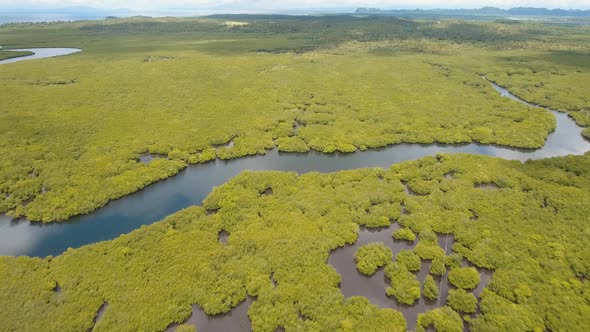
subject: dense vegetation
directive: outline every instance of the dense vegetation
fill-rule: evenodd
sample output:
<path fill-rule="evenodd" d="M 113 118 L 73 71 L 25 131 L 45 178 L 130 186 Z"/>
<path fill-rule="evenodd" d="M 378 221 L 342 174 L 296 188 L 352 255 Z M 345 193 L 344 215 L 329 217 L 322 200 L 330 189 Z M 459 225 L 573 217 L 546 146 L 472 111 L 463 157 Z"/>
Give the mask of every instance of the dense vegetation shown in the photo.
<path fill-rule="evenodd" d="M 182 324 L 183 325 L 179 325 L 175 330 L 177 332 L 197 332 L 196 328 L 193 326 Z"/>
<path fill-rule="evenodd" d="M 463 271 L 455 263 L 464 258 L 476 266 L 494 270 L 492 279 L 480 297 L 481 313 L 468 320 L 472 331 L 506 330 L 523 331 L 584 331 L 590 324 L 589 282 L 590 252 L 585 249 L 590 240 L 586 209 L 590 204 L 590 153 L 583 156 L 556 158 L 522 163 L 486 157 L 465 155 L 442 155 L 394 165 L 389 169 L 362 169 L 329 174 L 309 173 L 245 172 L 213 191 L 200 207 L 190 207 L 159 222 L 113 240 L 70 250 L 59 256 L 45 258 L 1 257 L 0 265 L 0 321 L 3 330 L 83 331 L 91 328 L 97 311 L 107 302 L 107 308 L 93 330 L 163 330 L 173 322 L 182 323 L 191 313 L 191 304 L 197 303 L 209 314 L 228 312 L 249 295 L 255 298 L 248 312 L 254 331 L 294 330 L 317 331 L 406 331 L 406 320 L 394 309 L 380 309 L 362 297 L 344 298 L 338 287 L 341 276 L 326 262 L 332 250 L 356 241 L 360 226 L 395 209 L 399 224 L 419 234 L 426 253 L 435 252 L 431 237 L 437 233 L 454 234 L 453 255 L 431 254 L 444 264 L 450 260 L 451 271 Z M 385 268 L 392 285 L 386 291 L 403 303 L 412 303 L 420 293 L 420 283 L 403 263 L 392 261 Z M 462 331 L 462 317 L 448 305 L 420 315 L 417 331 L 432 325 L 439 331 Z M 453 291 L 449 305 L 464 312 L 472 311 L 472 298 L 461 291 Z M 420 187 L 426 195 L 407 195 L 402 182 L 415 191 Z M 475 185 L 494 182 L 499 189 L 485 190 Z M 226 245 L 217 239 L 221 230 L 229 234 Z M 408 214 L 400 214 L 402 203 Z"/>
<path fill-rule="evenodd" d="M 447 301 L 449 305 L 453 309 L 458 312 L 469 313 L 475 313 L 477 306 L 477 300 L 475 296 L 471 293 L 469 293 L 463 289 L 456 289 L 458 290 L 450 289 Z"/>
<path fill-rule="evenodd" d="M 484 74 L 518 94 L 540 104 L 569 112 L 581 126 L 590 124 L 586 86 L 590 83 L 588 56 L 590 42 L 588 26 L 562 26 L 532 22 L 413 21 L 391 17 L 315 17 L 221 16 L 201 19 L 157 19 L 141 18 L 65 23 L 9 24 L 0 27 L 0 44 L 9 47 L 78 47 L 84 51 L 65 57 L 3 65 L 0 80 L 0 155 L 0 211 L 42 222 L 61 221 L 77 214 L 87 213 L 113 200 L 177 173 L 188 164 L 258 154 L 276 146 L 283 151 L 349 152 L 403 142 L 420 143 L 461 143 L 474 141 L 520 147 L 539 148 L 556 124 L 547 111 L 520 105 L 501 97 L 479 76 Z M 440 254 L 437 248 L 421 241 L 416 252 L 422 259 Z M 146 164 L 137 161 L 141 153 L 149 152 L 169 155 Z M 388 220 L 375 218 L 368 225 L 384 224 Z"/>
<path fill-rule="evenodd" d="M 0 25 L 0 44 L 9 47 L 79 47 L 83 52 L 65 57 L 3 65 L 0 80 L 0 212 L 44 222 L 59 221 L 91 210 L 175 174 L 188 165 L 263 153 L 275 147 L 284 152 L 351 152 L 400 143 L 455 143 L 476 142 L 538 149 L 556 125 L 550 113 L 502 98 L 482 79 L 483 75 L 529 101 L 566 112 L 581 126 L 590 126 L 590 106 L 586 88 L 590 82 L 590 29 L 586 26 L 515 22 L 416 21 L 387 17 L 284 17 L 262 16 L 221 16 L 199 19 L 116 19 L 94 22 L 18 24 Z M 397 240 L 415 243 L 415 249 L 394 252 L 379 242 L 359 247 L 353 258 L 359 271 L 370 276 L 381 266 L 388 281 L 383 290 L 394 302 L 412 307 L 421 297 L 435 302 L 447 277 L 452 286 L 445 304 L 418 316 L 417 330 L 462 331 L 465 323 L 472 331 L 584 331 L 590 324 L 590 259 L 587 208 L 590 204 L 590 154 L 521 163 L 479 156 L 440 155 L 381 169 L 364 169 L 328 174 L 261 173 L 245 172 L 213 191 L 204 202 L 116 239 L 69 250 L 55 258 L 0 257 L 0 331 L 165 330 L 168 326 L 185 322 L 196 303 L 208 314 L 226 313 L 250 296 L 254 301 L 247 311 L 254 331 L 406 331 L 407 321 L 399 311 L 377 307 L 364 297 L 344 297 L 338 286 L 342 277 L 327 262 L 331 251 L 356 241 L 360 227 L 388 227 L 395 221 L 401 226 L 391 234 Z M 478 268 L 493 270 L 493 277 L 478 298 L 470 292 L 481 283 Z M 446 252 L 438 243 L 440 234 L 453 234 L 453 253 Z M 147 152 L 166 156 L 143 163 L 139 157 Z M 426 260 L 430 265 L 424 281 L 416 276 Z M 0 58 L 19 54 L 0 51 Z M 180 330 L 194 330 L 191 326 L 179 325 Z M 465 259 L 475 267 L 461 267 Z"/>
<path fill-rule="evenodd" d="M 433 277 L 430 274 L 425 277 L 423 293 L 425 298 L 431 301 L 438 299 L 439 295 L 439 291 L 438 286 Z"/>
<path fill-rule="evenodd" d="M 455 332 L 463 332 L 463 323 L 460 316 L 457 312 L 453 311 L 451 307 L 446 306 L 444 307 L 435 309 L 424 314 L 420 314 L 418 317 L 418 328 L 415 330 L 418 332 L 424 332 L 426 327 L 433 326 L 436 331 Z M 490 330 L 495 330 L 492 326 Z"/>
<path fill-rule="evenodd" d="M 579 84 L 579 82 L 586 82 L 590 77 L 590 50 L 583 48 L 551 50 L 545 54 L 532 54 L 524 52 L 516 52 L 501 58 L 495 70 L 488 72 L 489 79 L 499 82 L 513 93 L 526 100 L 539 105 L 562 111 L 567 111 L 572 118 L 581 126 L 590 126 L 590 101 L 585 94 L 586 88 L 585 84 Z M 520 63 L 519 69 L 513 69 L 514 63 Z M 588 138 L 588 128 L 585 134 Z"/>
<path fill-rule="evenodd" d="M 416 278 L 406 267 L 406 266 L 396 262 L 386 266 L 385 270 L 385 274 L 391 282 L 391 286 L 386 289 L 387 295 L 395 298 L 399 303 L 407 305 L 413 305 L 419 298 L 421 294 L 420 283 Z"/>
<path fill-rule="evenodd" d="M 399 228 L 392 233 L 393 237 L 398 240 L 405 240 L 411 242 L 412 242 L 416 239 L 416 235 L 409 229 L 405 228 Z"/>
<path fill-rule="evenodd" d="M 378 268 L 384 266 L 390 262 L 393 258 L 393 254 L 389 248 L 382 243 L 372 243 L 362 246 L 355 252 L 354 257 L 356 264 L 358 270 L 362 273 L 368 275 L 373 275 Z"/>
<path fill-rule="evenodd" d="M 408 271 L 413 272 L 419 271 L 421 267 L 421 261 L 420 257 L 416 255 L 413 251 L 409 250 L 402 250 L 397 254 L 396 258 L 396 262 L 404 266 Z"/>
<path fill-rule="evenodd" d="M 465 289 L 470 290 L 478 286 L 480 280 L 479 273 L 475 268 L 471 267 L 465 268 L 457 267 L 452 269 L 449 273 L 449 282 L 454 286 L 461 289 Z"/>

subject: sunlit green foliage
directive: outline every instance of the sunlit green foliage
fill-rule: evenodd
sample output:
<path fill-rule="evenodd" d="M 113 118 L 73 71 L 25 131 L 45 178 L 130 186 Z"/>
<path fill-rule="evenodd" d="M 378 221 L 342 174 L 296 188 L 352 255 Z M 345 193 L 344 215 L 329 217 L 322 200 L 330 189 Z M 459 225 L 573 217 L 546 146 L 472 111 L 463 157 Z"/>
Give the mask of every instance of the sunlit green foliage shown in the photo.
<path fill-rule="evenodd" d="M 556 315 L 553 313 L 546 317 L 545 322 L 541 315 L 533 310 L 528 310 L 526 306 L 518 305 L 502 297 L 497 295 L 493 292 L 485 289 L 481 296 L 481 310 L 487 314 L 478 317 L 470 321 L 470 327 L 476 331 L 489 331 L 493 329 L 507 331 L 527 331 L 542 330 L 542 326 L 561 326 L 564 331 L 583 331 L 587 325 L 578 325 L 573 321 L 569 321 L 573 316 L 581 314 L 584 309 L 576 304 L 571 303 L 573 306 L 562 309 L 558 308 L 553 309 L 560 314 Z M 552 305 L 548 303 L 544 305 Z M 559 322 L 555 321 L 563 319 Z"/>
<path fill-rule="evenodd" d="M 59 256 L 46 258 L 0 257 L 0 321 L 6 330 L 32 330 L 86 331 L 91 327 L 97 311 L 105 302 L 109 304 L 94 330 L 163 330 L 172 323 L 181 323 L 191 314 L 191 304 L 198 304 L 209 314 L 228 312 L 249 295 L 255 298 L 248 312 L 254 331 L 273 331 L 280 326 L 288 330 L 360 330 L 405 330 L 406 325 L 400 313 L 371 305 L 365 298 L 344 298 L 339 288 L 340 277 L 327 261 L 331 251 L 356 241 L 361 224 L 391 208 L 403 201 L 409 213 L 399 216 L 400 222 L 420 236 L 420 242 L 429 248 L 435 246 L 432 231 L 440 220 L 452 220 L 455 252 L 477 266 L 494 270 L 491 282 L 481 295 L 481 312 L 469 321 L 472 331 L 518 330 L 581 331 L 590 324 L 589 285 L 589 252 L 585 249 L 590 240 L 586 212 L 590 202 L 590 154 L 522 163 L 487 157 L 458 154 L 442 155 L 394 165 L 389 170 L 365 169 L 326 174 L 313 173 L 245 172 L 213 191 L 200 207 L 192 207 L 116 239 L 70 250 Z M 404 265 L 393 262 L 386 266 L 385 273 L 392 281 L 386 292 L 402 303 L 413 303 L 420 295 L 420 282 Z M 462 327 L 461 317 L 449 308 L 441 308 L 420 316 L 420 327 L 433 325 L 440 331 Z M 400 181 L 419 182 L 425 179 L 432 182 L 430 195 L 407 196 Z M 473 183 L 503 183 L 503 190 L 479 190 Z M 217 238 L 222 229 L 229 234 L 228 244 L 221 243 Z M 445 255 L 432 260 L 444 267 Z M 448 181 L 443 176 L 454 170 L 454 180 Z M 273 195 L 260 195 L 269 186 L 273 188 Z M 455 267 L 450 274 L 462 274 L 462 268 Z M 471 211 L 476 211 L 479 218 L 473 222 Z M 206 210 L 219 209 L 216 214 L 207 215 Z M 446 192 L 439 188 L 445 182 Z"/>
<path fill-rule="evenodd" d="M 466 291 L 462 289 L 451 289 L 448 296 L 447 300 L 447 304 L 456 311 L 466 313 L 474 313 L 477 308 L 477 299 L 473 294 Z"/>
<path fill-rule="evenodd" d="M 420 298 L 420 283 L 412 273 L 403 265 L 397 262 L 386 265 L 385 274 L 391 281 L 391 286 L 387 287 L 386 291 L 387 295 L 394 297 L 400 304 L 412 305 Z"/>
<path fill-rule="evenodd" d="M 3 65 L 0 81 L 0 156 L 0 211 L 44 222 L 64 220 L 76 214 L 87 213 L 109 202 L 174 174 L 187 165 L 219 158 L 226 159 L 261 153 L 275 146 L 285 152 L 303 152 L 313 149 L 328 153 L 337 151 L 348 152 L 399 143 L 461 143 L 474 141 L 520 147 L 540 147 L 555 125 L 552 115 L 544 110 L 523 106 L 499 96 L 480 76 L 484 74 L 523 97 L 568 112 L 582 125 L 590 124 L 586 86 L 590 85 L 587 28 L 575 26 L 567 27 L 537 23 L 411 21 L 397 18 L 315 17 L 265 17 L 158 19 L 140 18 L 92 22 L 11 24 L 0 27 L 0 44 L 10 47 L 59 46 L 80 47 L 84 52 L 57 58 Z M 439 233 L 453 233 L 458 221 L 443 215 L 430 228 Z M 416 192 L 427 194 L 438 186 L 425 178 L 411 183 Z M 170 157 L 146 164 L 137 162 L 139 154 L 146 152 L 166 154 Z M 437 249 L 419 244 L 418 253 L 421 257 L 438 257 Z M 366 221 L 368 226 L 387 225 L 386 214 Z M 248 24 L 225 24 L 229 20 Z"/>
<path fill-rule="evenodd" d="M 373 205 L 367 209 L 368 214 L 366 217 L 359 221 L 359 224 L 369 227 L 389 227 L 392 221 L 399 218 L 401 214 L 401 208 L 398 202 L 392 203 L 382 202 L 383 199 L 387 199 L 387 197 L 382 197 L 378 194 L 370 198 L 372 202 L 379 203 Z"/>
<path fill-rule="evenodd" d="M 183 325 L 179 325 L 175 330 L 177 332 L 197 332 L 197 329 L 193 326 L 182 324 Z"/>
<path fill-rule="evenodd" d="M 438 258 L 433 260 L 429 269 L 430 274 L 438 276 L 441 276 L 445 274 L 447 270 L 444 261 Z"/>
<path fill-rule="evenodd" d="M 581 44 L 575 48 L 550 49 L 544 52 L 533 52 L 513 51 L 501 58 L 496 68 L 489 73 L 489 78 L 508 88 L 514 94 L 524 99 L 540 105 L 567 112 L 580 126 L 590 126 L 590 102 L 584 96 L 585 84 L 579 84 L 590 79 L 590 50 L 585 44 Z M 514 68 L 515 64 L 520 64 L 520 68 Z"/>
<path fill-rule="evenodd" d="M 416 238 L 415 234 L 409 229 L 407 228 L 399 228 L 394 231 L 392 235 L 396 240 L 405 240 L 411 242 L 413 242 Z"/>
<path fill-rule="evenodd" d="M 417 255 L 421 258 L 427 260 L 442 259 L 444 256 L 444 250 L 436 243 L 431 243 L 420 241 L 416 246 L 414 250 Z"/>
<path fill-rule="evenodd" d="M 453 253 L 444 257 L 444 263 L 447 267 L 451 269 L 459 267 L 461 267 L 461 265 L 463 258 L 459 253 Z"/>
<path fill-rule="evenodd" d="M 408 271 L 413 272 L 419 271 L 421 267 L 421 261 L 420 257 L 415 254 L 412 250 L 401 250 L 397 255 L 395 261 L 400 264 L 404 265 Z"/>
<path fill-rule="evenodd" d="M 355 252 L 354 257 L 358 271 L 366 275 L 373 275 L 378 268 L 384 266 L 393 260 L 393 254 L 390 248 L 379 242 L 380 243 L 370 243 L 362 246 Z"/>
<path fill-rule="evenodd" d="M 449 275 L 449 282 L 454 286 L 459 288 L 464 289 L 470 290 L 478 286 L 480 280 L 479 273 L 476 268 L 470 267 L 465 268 L 461 267 L 455 267 L 450 270 Z"/>
<path fill-rule="evenodd" d="M 384 331 L 405 332 L 407 323 L 403 315 L 399 312 L 392 309 L 383 309 L 371 304 L 367 298 L 361 297 L 351 297 L 345 301 L 345 306 L 344 306 L 346 318 L 341 321 L 337 331 L 352 332 L 364 330 L 369 331 Z M 315 325 L 316 328 L 320 328 L 320 326 Z M 314 331 L 313 327 L 309 330 Z"/>
<path fill-rule="evenodd" d="M 446 306 L 444 307 L 435 309 L 427 312 L 423 314 L 418 314 L 418 324 L 416 332 L 424 332 L 429 326 L 433 326 L 436 331 L 447 332 L 463 332 L 463 322 L 459 314 L 451 309 L 450 307 Z"/>
<path fill-rule="evenodd" d="M 430 300 L 433 301 L 439 298 L 439 291 L 438 286 L 433 277 L 430 274 L 425 277 L 424 281 L 423 290 L 423 294 L 425 298 Z"/>
<path fill-rule="evenodd" d="M 280 137 L 276 140 L 278 151 L 289 152 L 306 152 L 310 150 L 309 146 L 302 139 L 298 137 Z"/>

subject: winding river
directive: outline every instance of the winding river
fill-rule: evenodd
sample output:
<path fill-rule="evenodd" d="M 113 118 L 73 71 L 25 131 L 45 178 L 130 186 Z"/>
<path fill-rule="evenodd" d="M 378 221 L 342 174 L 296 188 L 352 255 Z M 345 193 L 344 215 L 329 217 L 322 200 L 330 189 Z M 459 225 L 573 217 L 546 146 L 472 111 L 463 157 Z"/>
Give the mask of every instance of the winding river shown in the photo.
<path fill-rule="evenodd" d="M 527 149 L 517 149 L 493 145 L 471 144 L 450 145 L 444 144 L 397 144 L 383 148 L 346 154 L 326 154 L 313 151 L 305 154 L 282 153 L 275 149 L 268 151 L 266 155 L 245 157 L 227 161 L 217 160 L 201 165 L 190 166 L 174 177 L 153 184 L 138 192 L 112 202 L 90 214 L 71 218 L 68 222 L 49 224 L 31 223 L 25 220 L 15 221 L 5 216 L 0 216 L 0 255 L 22 255 L 37 256 L 58 255 L 70 247 L 75 248 L 95 242 L 112 239 L 141 227 L 155 222 L 186 207 L 200 203 L 213 188 L 224 183 L 244 170 L 261 170 L 291 171 L 302 173 L 314 171 L 328 172 L 367 167 L 388 167 L 392 164 L 441 153 L 467 153 L 493 156 L 507 159 L 523 161 L 571 154 L 580 155 L 590 150 L 590 142 L 582 137 L 581 130 L 567 114 L 549 110 L 556 117 L 557 125 L 555 132 L 550 134 L 543 148 L 535 150 Z M 81 50 L 60 48 L 61 49 L 23 49 L 38 53 L 34 55 L 0 61 L 0 64 L 11 62 L 50 57 L 74 53 Z M 505 89 L 491 82 L 494 88 L 503 96 L 528 105 L 533 105 L 511 94 Z"/>
<path fill-rule="evenodd" d="M 509 148 L 495 145 L 467 144 L 456 145 L 434 144 L 398 144 L 383 148 L 346 154 L 325 154 L 312 151 L 304 154 L 280 153 L 276 149 L 268 151 L 266 155 L 245 157 L 228 161 L 216 160 L 205 164 L 190 166 L 176 176 L 156 183 L 136 193 L 114 201 L 90 214 L 73 218 L 64 223 L 42 224 L 25 221 L 15 221 L 0 215 L 0 255 L 21 255 L 38 256 L 57 255 L 70 247 L 74 248 L 99 241 L 112 239 L 145 225 L 153 223 L 181 209 L 201 202 L 214 187 L 222 184 L 244 170 L 273 170 L 303 173 L 314 171 L 329 172 L 365 167 L 388 167 L 394 163 L 442 153 L 468 153 L 492 156 L 521 161 L 574 154 L 579 155 L 590 150 L 590 143 L 582 137 L 581 130 L 567 114 L 548 109 L 557 119 L 556 131 L 550 134 L 543 148 L 535 150 Z M 356 269 L 352 255 L 361 245 L 372 242 L 382 242 L 396 254 L 403 249 L 412 249 L 414 245 L 401 241 L 392 240 L 391 232 L 400 226 L 395 223 L 388 228 L 376 229 L 361 228 L 357 243 L 332 251 L 328 261 L 342 277 L 340 288 L 346 297 L 357 295 L 365 296 L 380 307 L 390 307 L 402 312 L 408 321 L 408 328 L 415 329 L 417 315 L 445 303 L 450 286 L 445 276 L 439 279 L 440 297 L 438 302 L 427 302 L 422 298 L 412 307 L 400 305 L 385 294 L 385 288 L 389 282 L 381 268 L 372 278 L 361 275 Z M 186 323 L 198 326 L 199 331 L 234 330 L 249 330 L 251 325 L 246 312 L 253 299 L 249 298 L 228 313 L 217 316 L 207 316 L 198 305 L 193 305 L 193 313 Z M 2 60 L 0 64 L 65 55 L 81 51 L 79 49 L 63 48 L 14 49 L 14 51 L 32 51 L 34 55 Z M 477 297 L 488 283 L 493 272 L 479 269 L 481 282 L 473 292 Z M 492 82 L 492 86 L 503 96 L 530 106 L 536 106 L 513 95 L 503 88 Z M 439 243 L 448 255 L 451 251 L 453 239 L 451 235 L 440 235 Z M 429 262 L 424 262 L 416 277 L 422 281 L 428 272 Z M 149 162 L 154 156 L 143 156 L 140 162 Z M 173 331 L 177 328 L 174 323 L 167 331 Z"/>

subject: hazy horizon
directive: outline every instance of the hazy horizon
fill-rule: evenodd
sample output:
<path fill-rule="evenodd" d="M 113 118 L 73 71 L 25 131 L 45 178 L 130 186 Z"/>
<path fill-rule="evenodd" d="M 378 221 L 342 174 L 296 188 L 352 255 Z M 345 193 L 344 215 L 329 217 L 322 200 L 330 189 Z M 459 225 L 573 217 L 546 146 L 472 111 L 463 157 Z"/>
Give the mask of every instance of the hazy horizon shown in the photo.
<path fill-rule="evenodd" d="M 590 0 L 578 0 L 574 1 L 552 0 L 539 1 L 505 0 L 468 1 L 462 0 L 435 1 L 431 0 L 397 1 L 380 0 L 374 1 L 334 0 L 288 0 L 280 2 L 265 0 L 175 0 L 171 1 L 157 0 L 152 1 L 138 0 L 122 0 L 118 1 L 110 0 L 103 1 L 89 0 L 69 0 L 65 1 L 45 0 L 0 0 L 0 10 L 23 10 L 38 11 L 76 7 L 86 7 L 105 10 L 157 11 L 192 10 L 213 10 L 224 9 L 230 11 L 234 10 L 247 12 L 252 11 L 278 11 L 325 9 L 340 9 L 353 10 L 358 7 L 368 7 L 384 9 L 471 9 L 489 6 L 505 9 L 516 7 L 530 7 L 556 9 L 590 9 Z"/>

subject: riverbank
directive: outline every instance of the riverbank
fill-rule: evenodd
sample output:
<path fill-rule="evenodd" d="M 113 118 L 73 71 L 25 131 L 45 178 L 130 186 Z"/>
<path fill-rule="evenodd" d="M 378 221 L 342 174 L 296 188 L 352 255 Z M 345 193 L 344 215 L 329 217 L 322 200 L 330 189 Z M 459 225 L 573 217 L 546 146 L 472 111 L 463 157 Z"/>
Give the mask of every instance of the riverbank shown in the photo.
<path fill-rule="evenodd" d="M 8 49 L 0 48 L 0 65 L 30 60 L 47 58 L 61 56 L 80 52 L 83 50 L 72 48 L 38 48 L 16 49 Z"/>
<path fill-rule="evenodd" d="M 582 137 L 580 133 L 582 129 L 565 113 L 551 111 L 556 119 L 556 130 L 548 136 L 545 146 L 539 150 L 515 149 L 491 145 L 474 144 L 454 145 L 433 144 L 433 145 L 404 143 L 382 148 L 346 154 L 326 154 L 313 151 L 306 153 L 282 153 L 274 149 L 263 155 L 244 157 L 231 160 L 216 159 L 207 163 L 189 166 L 174 176 L 150 185 L 143 189 L 120 199 L 111 201 L 103 207 L 89 214 L 71 218 L 68 222 L 44 225 L 24 220 L 12 221 L 6 217 L 0 220 L 0 255 L 23 255 L 42 256 L 59 254 L 71 247 L 75 248 L 90 243 L 113 239 L 201 201 L 214 189 L 245 170 L 293 171 L 301 174 L 311 172 L 334 172 L 342 170 L 371 167 L 388 167 L 394 163 L 435 155 L 439 153 L 467 153 L 492 156 L 512 160 L 524 161 L 570 155 L 581 155 L 590 150 L 590 142 Z M 517 101 L 526 103 L 494 83 L 493 87 L 505 96 Z M 149 160 L 155 162 L 162 159 Z"/>
<path fill-rule="evenodd" d="M 25 51 L 16 51 L 4 50 L 0 48 L 0 61 L 19 57 L 29 56 L 34 54 L 33 52 Z"/>
<path fill-rule="evenodd" d="M 250 296 L 254 298 L 247 312 L 253 330 L 297 329 L 336 330 L 343 321 L 355 327 L 406 331 L 408 323 L 400 311 L 374 305 L 358 294 L 372 298 L 362 284 L 351 287 L 350 279 L 358 272 L 345 270 L 354 264 L 348 244 L 381 241 L 395 245 L 388 231 L 371 233 L 361 230 L 360 226 L 388 221 L 417 235 L 415 251 L 424 263 L 445 259 L 449 273 L 465 260 L 481 269 L 495 271 L 488 283 L 483 273 L 477 289 L 481 311 L 464 322 L 473 329 L 498 328 L 505 330 L 517 322 L 520 330 L 573 330 L 587 323 L 586 302 L 579 290 L 588 275 L 586 251 L 580 250 L 589 242 L 584 207 L 590 204 L 589 173 L 580 170 L 589 169 L 590 155 L 563 157 L 522 163 L 484 156 L 449 154 L 396 164 L 387 169 L 358 169 L 329 174 L 309 173 L 302 175 L 283 172 L 244 172 L 211 192 L 201 206 L 192 206 L 155 223 L 114 239 L 69 250 L 63 254 L 42 259 L 26 257 L 0 257 L 0 315 L 4 327 L 32 329 L 58 327 L 64 331 L 84 331 L 95 325 L 96 329 L 163 330 L 175 323 L 189 319 L 195 303 L 209 315 L 227 313 Z M 418 325 L 425 327 L 435 321 L 448 319 L 462 328 L 462 316 L 448 308 L 420 307 L 406 319 L 417 317 Z M 382 284 L 381 306 L 397 307 L 395 300 L 384 296 L 388 281 L 375 279 Z M 569 320 L 548 320 L 544 317 L 568 315 Z M 547 277 L 569 287 L 559 287 L 545 281 Z M 444 305 L 445 287 L 440 287 L 440 306 Z M 95 316 L 108 303 L 96 325 Z M 368 289 L 378 291 L 378 283 Z M 35 296 L 9 296 L 16 293 Z"/>
<path fill-rule="evenodd" d="M 540 148 L 557 123 L 551 114 L 504 100 L 480 79 L 472 67 L 445 65 L 452 57 L 425 52 L 411 53 L 405 44 L 393 44 L 408 51 L 391 57 L 367 49 L 360 52 L 343 47 L 301 53 L 256 51 L 266 44 L 298 43 L 307 41 L 279 35 L 218 35 L 205 37 L 182 34 L 159 34 L 157 41 L 146 34 L 115 33 L 107 40 L 105 33 L 80 28 L 69 34 L 47 31 L 36 39 L 30 36 L 19 43 L 0 31 L 0 36 L 11 45 L 31 45 L 34 40 L 45 40 L 41 45 L 55 45 L 59 42 L 86 49 L 82 54 L 52 59 L 49 68 L 40 61 L 3 67 L 7 86 L 2 91 L 7 111 L 0 152 L 10 164 L 0 170 L 1 183 L 11 184 L 0 189 L 0 210 L 14 216 L 47 223 L 66 221 L 74 216 L 92 212 L 108 203 L 177 173 L 189 164 L 266 153 L 275 146 L 290 151 L 312 150 L 333 153 L 369 150 L 408 142 L 412 144 L 464 144 L 473 142 Z M 447 42 L 416 41 L 413 46 L 427 50 L 432 46 L 454 51 Z M 169 156 L 149 163 L 138 162 L 144 152 Z M 474 48 L 464 47 L 456 51 L 460 57 Z M 230 46 L 236 48 L 226 53 L 214 53 Z M 14 28 L 15 35 L 32 31 Z M 97 39 L 83 44 L 90 33 Z M 111 29 L 115 20 L 101 28 Z M 11 128 L 6 123 L 15 123 L 18 128 Z"/>

